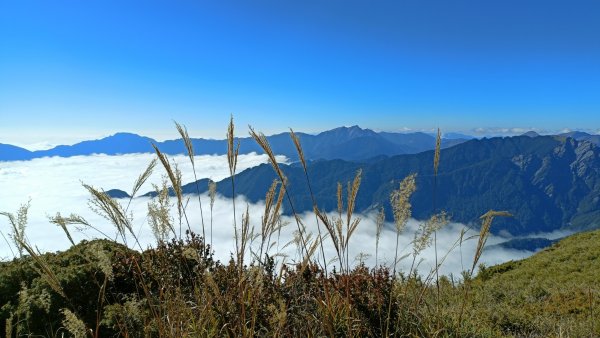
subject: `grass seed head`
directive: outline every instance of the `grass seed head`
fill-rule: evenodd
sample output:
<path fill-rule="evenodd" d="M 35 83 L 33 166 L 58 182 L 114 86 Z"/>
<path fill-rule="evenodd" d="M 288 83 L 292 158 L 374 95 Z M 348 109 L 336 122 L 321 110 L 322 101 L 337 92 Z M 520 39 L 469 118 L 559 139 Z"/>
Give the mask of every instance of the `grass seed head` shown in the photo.
<path fill-rule="evenodd" d="M 439 128 L 438 127 L 437 133 L 435 149 L 434 154 L 434 175 L 437 175 L 440 158 L 441 144 L 441 133 Z"/>
<path fill-rule="evenodd" d="M 403 231 L 412 213 L 411 208 L 410 198 L 416 189 L 416 174 L 411 174 L 401 181 L 399 189 L 393 191 L 390 197 L 390 203 L 392 208 L 396 229 L 398 233 Z"/>

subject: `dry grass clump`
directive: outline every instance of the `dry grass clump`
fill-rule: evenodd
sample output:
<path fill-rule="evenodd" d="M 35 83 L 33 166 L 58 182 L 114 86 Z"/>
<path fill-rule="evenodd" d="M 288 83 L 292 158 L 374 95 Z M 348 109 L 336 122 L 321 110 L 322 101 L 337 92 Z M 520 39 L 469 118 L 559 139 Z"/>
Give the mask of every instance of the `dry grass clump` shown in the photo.
<path fill-rule="evenodd" d="M 148 223 L 157 241 L 157 242 L 167 241 L 171 235 L 173 238 L 177 237 L 177 233 L 173 224 L 174 220 L 170 213 L 172 206 L 169 195 L 169 190 L 166 179 L 163 176 L 162 184 L 161 186 L 153 185 L 157 195 L 154 199 L 148 202 Z"/>
<path fill-rule="evenodd" d="M 283 186 L 290 207 L 294 216 L 297 227 L 297 240 L 300 245 L 302 256 L 302 261 L 310 260 L 312 254 L 310 251 L 305 228 L 299 216 L 294 207 L 292 200 L 289 195 L 287 187 L 287 178 L 279 165 L 267 139 L 263 133 L 256 132 L 252 127 L 249 127 L 251 137 L 252 137 L 263 150 L 268 157 L 270 163 Z M 317 238 L 317 242 L 321 240 L 321 238 Z"/>
<path fill-rule="evenodd" d="M 344 217 L 344 209 L 343 192 L 342 184 L 338 182 L 337 189 L 337 215 L 332 218 L 328 217 L 325 213 L 315 207 L 315 212 L 324 225 L 329 234 L 338 257 L 341 271 L 348 273 L 350 269 L 349 250 L 349 243 L 350 239 L 357 228 L 361 220 L 359 217 L 353 217 L 356 199 L 361 180 L 362 173 L 359 169 L 352 183 L 348 182 L 347 187 L 345 220 Z"/>
<path fill-rule="evenodd" d="M 285 224 L 281 217 L 281 213 L 284 195 L 285 195 L 285 186 L 275 179 L 266 194 L 265 199 L 265 207 L 263 215 L 261 218 L 260 247 L 258 255 L 254 255 L 260 264 L 264 266 L 263 255 L 265 255 L 264 260 L 268 259 L 269 250 L 273 248 L 279 241 L 279 237 L 276 241 L 273 241 L 273 236 L 277 233 L 278 235 Z M 279 186 L 279 191 L 277 194 L 277 189 Z"/>
<path fill-rule="evenodd" d="M 171 183 L 171 188 L 174 192 L 177 199 L 177 209 L 179 217 L 179 237 L 183 236 L 182 235 L 182 226 L 184 217 L 189 232 L 191 228 L 185 209 L 186 210 L 183 202 L 182 181 L 182 177 L 181 172 L 178 167 L 176 163 L 172 166 L 167 156 L 160 151 L 154 144 L 152 144 L 157 156 L 164 168 Z"/>

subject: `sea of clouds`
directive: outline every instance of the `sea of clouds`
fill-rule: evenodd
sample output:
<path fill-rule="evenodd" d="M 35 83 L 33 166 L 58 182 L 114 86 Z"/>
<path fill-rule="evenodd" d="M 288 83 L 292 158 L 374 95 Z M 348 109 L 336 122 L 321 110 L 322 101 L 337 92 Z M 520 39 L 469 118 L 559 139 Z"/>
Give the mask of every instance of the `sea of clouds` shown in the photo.
<path fill-rule="evenodd" d="M 28 241 L 42 252 L 68 249 L 70 244 L 61 228 L 49 222 L 47 218 L 59 212 L 64 216 L 74 213 L 82 216 L 90 223 L 109 236 L 117 236 L 114 227 L 106 220 L 92 211 L 88 205 L 89 193 L 82 187 L 82 183 L 107 190 L 115 188 L 130 192 L 134 181 L 152 159 L 153 154 L 129 154 L 114 156 L 102 155 L 42 158 L 28 161 L 0 162 L 0 212 L 16 213 L 20 205 L 30 201 L 26 234 Z M 437 251 L 439 261 L 443 260 L 441 273 L 458 275 L 463 270 L 470 269 L 474 252 L 477 245 L 477 237 L 456 245 L 464 225 L 456 223 L 451 223 L 437 233 Z M 235 251 L 232 206 L 232 200 L 217 195 L 213 212 L 213 246 L 216 258 L 226 262 Z M 361 261 L 371 266 L 375 266 L 375 213 L 361 214 L 361 223 L 349 242 L 350 258 L 355 264 Z M 133 223 L 142 247 L 154 246 L 156 242 L 147 222 L 147 206 L 150 198 L 140 197 L 133 200 L 129 209 L 134 219 Z M 199 178 L 209 178 L 217 182 L 229 176 L 226 156 L 197 156 L 196 169 Z M 281 231 L 280 239 L 271 249 L 270 254 L 283 253 L 278 259 L 293 262 L 299 260 L 297 245 L 285 245 L 293 239 L 297 226 L 293 217 L 284 217 L 284 221 L 289 224 Z M 402 271 L 408 271 L 412 263 L 412 241 L 419 224 L 418 220 L 411 219 L 399 239 L 399 256 L 409 255 L 399 262 L 398 268 Z M 396 232 L 393 223 L 386 223 L 380 238 L 378 263 L 391 265 L 394 259 L 396 243 Z M 494 247 L 485 251 L 481 261 L 487 265 L 528 257 L 533 252 L 510 250 Z M 260 232 L 261 217 L 264 211 L 264 203 L 250 203 L 241 195 L 235 200 L 239 227 L 242 213 L 248 208 L 250 217 L 250 225 Z M 9 237 L 11 230 L 8 219 L 1 217 L 0 222 L 0 260 L 11 259 L 17 253 Z M 201 217 L 197 196 L 189 196 L 187 203 L 187 215 L 194 232 L 201 233 Z M 435 251 L 432 245 L 416 258 L 419 272 L 426 275 L 435 264 Z M 238 171 L 268 162 L 266 155 L 249 154 L 239 156 Z M 192 168 L 186 156 L 175 156 L 171 159 L 177 163 L 183 174 L 184 183 L 193 181 Z M 205 193 L 201 199 L 207 236 L 210 243 L 210 199 Z M 152 183 L 159 184 L 164 171 L 159 163 L 154 173 L 142 188 L 141 193 L 152 190 Z M 71 232 L 76 241 L 103 237 L 97 232 L 90 230 L 81 232 L 71 227 Z M 300 216 L 308 231 L 316 234 L 318 230 L 314 213 L 305 213 Z M 336 256 L 330 240 L 326 238 L 324 245 L 328 260 Z M 488 246 L 507 241 L 506 237 L 490 236 Z M 477 235 L 475 230 L 467 230 L 464 239 Z M 173 215 L 177 224 L 177 213 L 174 207 Z M 127 206 L 128 199 L 119 201 Z M 279 157 L 281 163 L 287 160 L 283 157 Z"/>

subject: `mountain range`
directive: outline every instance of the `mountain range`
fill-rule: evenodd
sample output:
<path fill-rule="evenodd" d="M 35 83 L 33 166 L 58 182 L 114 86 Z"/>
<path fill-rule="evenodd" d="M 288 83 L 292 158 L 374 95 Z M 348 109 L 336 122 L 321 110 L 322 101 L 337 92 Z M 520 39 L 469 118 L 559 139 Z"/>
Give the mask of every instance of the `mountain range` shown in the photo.
<path fill-rule="evenodd" d="M 358 169 L 362 170 L 362 182 L 356 203 L 356 212 L 366 212 L 384 205 L 388 219 L 392 219 L 389 196 L 403 178 L 412 173 L 417 173 L 417 190 L 412 199 L 414 218 L 425 219 L 434 212 L 432 196 L 436 196 L 436 210 L 446 210 L 454 221 L 478 226 L 480 215 L 490 209 L 510 211 L 515 217 L 496 220 L 492 232 L 523 235 L 562 230 L 574 231 L 600 227 L 600 165 L 599 152 L 600 136 L 577 132 L 553 136 L 543 136 L 530 132 L 521 136 L 474 139 L 467 140 L 465 135 L 451 135 L 443 140 L 439 173 L 434 180 L 432 161 L 435 137 L 425 133 L 396 133 L 378 132 L 354 126 L 338 128 L 313 135 L 298 132 L 308 163 L 309 177 L 319 208 L 329 211 L 337 207 L 336 195 L 337 183 L 351 181 Z M 87 155 L 96 153 L 117 154 L 152 152 L 151 143 L 155 143 L 165 154 L 179 154 L 185 151 L 182 140 L 156 141 L 150 138 L 126 133 L 120 133 L 100 140 L 86 141 L 70 146 L 59 146 L 48 150 L 31 152 L 11 145 L 0 145 L 0 161 L 23 160 L 39 157 Z M 288 132 L 267 137 L 274 152 L 288 157 L 293 163 L 282 167 L 289 180 L 289 189 L 295 209 L 302 212 L 312 210 L 312 201 L 302 168 L 296 161 L 297 154 Z M 262 200 L 275 175 L 271 167 L 264 164 L 238 173 L 236 177 L 236 192 L 254 202 Z M 192 139 L 197 154 L 225 154 L 227 146 L 224 140 Z M 240 138 L 240 153 L 263 152 L 251 138 Z M 222 196 L 231 197 L 231 181 L 226 179 L 218 183 L 217 190 Z M 196 183 L 192 182 L 183 187 L 185 193 L 196 193 Z M 206 192 L 208 180 L 198 181 L 200 192 Z M 113 189 L 110 194 L 115 197 L 127 197 L 126 193 Z"/>
<path fill-rule="evenodd" d="M 393 156 L 403 154 L 414 154 L 433 149 L 435 145 L 435 135 L 421 132 L 402 133 L 386 132 L 377 132 L 356 126 L 335 128 L 315 135 L 304 133 L 296 133 L 303 144 L 305 156 L 308 160 L 326 160 L 339 159 L 351 161 L 363 161 L 382 156 Z M 13 145 L 0 143 L 0 161 L 30 160 L 30 159 L 55 156 L 62 157 L 97 154 L 111 155 L 154 152 L 151 144 L 157 145 L 163 153 L 171 155 L 184 154 L 186 150 L 181 139 L 161 141 L 131 133 L 121 132 L 98 140 L 89 140 L 70 145 L 61 145 L 45 150 L 32 151 Z M 192 141 L 196 155 L 222 155 L 226 153 L 226 140 L 193 138 Z M 289 132 L 267 136 L 267 138 L 276 154 L 284 155 L 294 162 L 298 159 L 296 151 L 289 139 Z M 473 136 L 451 132 L 442 135 L 442 148 L 447 148 L 475 138 Z M 563 137 L 568 137 L 581 141 L 585 140 L 600 146 L 600 136 L 577 131 L 556 135 Z M 250 137 L 238 138 L 240 142 L 240 154 L 262 151 Z M 534 137 L 541 136 L 532 131 L 522 135 Z"/>
<path fill-rule="evenodd" d="M 435 148 L 435 136 L 423 132 L 403 133 L 377 132 L 355 126 L 332 129 L 315 135 L 303 133 L 296 133 L 303 145 L 306 158 L 310 160 L 325 159 L 340 159 L 352 161 L 360 161 L 379 156 L 390 156 L 416 153 Z M 105 154 L 109 155 L 139 153 L 154 153 L 151 144 L 156 144 L 163 153 L 171 155 L 187 153 L 181 139 L 163 141 L 159 142 L 154 139 L 130 133 L 118 133 L 111 136 L 97 140 L 84 141 L 73 145 L 61 145 L 47 150 L 31 151 L 11 145 L 0 144 L 0 161 L 27 160 L 36 158 L 57 156 L 62 157 L 97 154 Z M 226 140 L 219 140 L 195 138 L 192 141 L 196 155 L 220 155 L 225 154 L 227 149 Z M 297 154 L 288 132 L 266 137 L 277 154 L 286 156 L 292 160 L 297 160 Z M 240 145 L 240 154 L 262 151 L 250 137 L 238 138 Z M 451 137 L 442 139 L 442 147 L 448 147 L 466 141 L 468 136 L 464 136 L 452 134 Z"/>
<path fill-rule="evenodd" d="M 559 136 L 516 136 L 467 141 L 441 151 L 438 176 L 434 179 L 433 166 L 434 151 L 427 151 L 416 154 L 406 154 L 360 162 L 337 160 L 326 160 L 310 162 L 308 166 L 309 177 L 319 208 L 330 211 L 337 208 L 336 191 L 338 182 L 345 183 L 352 180 L 358 169 L 362 170 L 362 181 L 356 203 L 356 211 L 364 213 L 384 205 L 387 212 L 387 219 L 392 219 L 389 197 L 391 192 L 398 187 L 401 180 L 411 173 L 417 173 L 417 190 L 412 198 L 413 216 L 417 219 L 427 219 L 433 212 L 434 181 L 435 183 L 436 210 L 446 210 L 451 216 L 453 221 L 478 226 L 479 216 L 491 209 L 509 211 L 514 217 L 495 220 L 492 232 L 499 234 L 524 235 L 562 230 L 575 231 L 600 227 L 600 148 L 588 141 Z M 252 202 L 263 200 L 268 187 L 276 177 L 270 165 L 264 164 L 236 174 L 235 182 L 236 194 L 244 195 Z M 312 210 L 312 204 L 302 167 L 296 163 L 281 166 L 289 180 L 288 187 L 294 208 L 299 212 Z M 231 197 L 231 181 L 226 179 L 217 183 L 217 191 L 225 197 Z M 196 193 L 196 182 L 183 186 L 184 193 Z M 208 184 L 208 179 L 198 181 L 200 192 L 206 192 Z"/>

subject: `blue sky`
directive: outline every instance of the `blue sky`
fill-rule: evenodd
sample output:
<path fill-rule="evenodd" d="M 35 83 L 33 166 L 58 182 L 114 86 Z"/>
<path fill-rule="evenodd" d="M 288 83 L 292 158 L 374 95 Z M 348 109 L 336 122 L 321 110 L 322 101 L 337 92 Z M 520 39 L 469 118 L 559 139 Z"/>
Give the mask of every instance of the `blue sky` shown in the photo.
<path fill-rule="evenodd" d="M 10 1 L 0 1 L 0 142 L 18 144 L 73 142 L 126 130 L 160 138 L 175 138 L 172 119 L 187 125 L 193 137 L 223 137 L 230 114 L 234 114 L 241 135 L 245 135 L 248 123 L 267 133 L 282 132 L 288 127 L 311 133 L 343 125 L 355 125 L 378 130 L 425 130 L 439 127 L 447 131 L 472 131 L 477 128 L 533 128 L 550 131 L 572 128 L 600 131 L 600 1 L 427 1 L 311 1 Z"/>

